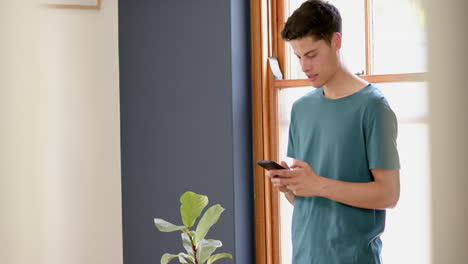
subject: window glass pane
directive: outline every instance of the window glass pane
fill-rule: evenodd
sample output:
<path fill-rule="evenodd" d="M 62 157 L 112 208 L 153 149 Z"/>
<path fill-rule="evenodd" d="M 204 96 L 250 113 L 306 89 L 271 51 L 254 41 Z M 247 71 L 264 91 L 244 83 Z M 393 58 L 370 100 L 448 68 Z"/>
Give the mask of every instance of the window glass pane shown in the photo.
<path fill-rule="evenodd" d="M 386 230 L 382 237 L 383 244 L 382 257 L 386 263 L 415 263 L 430 264 L 430 212 L 430 197 L 429 158 L 428 109 L 428 87 L 426 82 L 410 82 L 408 83 L 382 83 L 377 85 L 384 94 L 397 116 L 399 123 L 398 145 L 401 164 L 400 178 L 401 186 L 401 194 L 399 203 L 395 209 L 387 210 Z M 408 237 L 409 233 L 412 239 L 402 239 L 402 237 Z"/>
<path fill-rule="evenodd" d="M 336 6 L 340 12 L 342 17 L 342 29 L 343 33 L 342 52 L 343 60 L 350 70 L 354 73 L 362 72 L 365 68 L 365 36 L 364 25 L 365 21 L 364 8 L 364 2 L 361 0 L 357 1 L 341 0 L 331 0 L 329 2 Z M 303 73 L 299 62 L 290 46 L 288 44 L 288 56 L 290 68 L 291 79 L 303 79 L 307 77 Z M 288 7 L 288 18 L 304 1 L 302 0 L 290 0 Z"/>
<path fill-rule="evenodd" d="M 386 229 L 382 237 L 383 245 L 382 257 L 385 263 L 410 263 L 431 264 L 430 242 L 430 216 L 429 139 L 427 119 L 428 111 L 427 98 L 428 88 L 426 83 L 422 82 L 406 83 L 382 83 L 376 84 L 384 94 L 397 116 L 399 123 L 398 138 L 397 142 L 400 156 L 401 166 L 400 176 L 401 192 L 399 203 L 395 209 L 387 210 Z M 294 101 L 314 88 L 307 87 L 305 88 L 292 88 L 282 89 L 279 96 L 279 118 L 280 130 L 279 155 L 280 159 L 290 161 L 286 157 L 291 108 Z M 291 240 L 290 233 L 293 208 L 281 194 L 281 229 L 282 264 L 291 263 Z"/>
<path fill-rule="evenodd" d="M 421 5 L 421 0 L 373 0 L 373 66 L 374 74 L 408 73 L 413 72 L 423 72 L 427 71 L 426 61 L 427 42 L 426 44 L 426 31 L 424 11 Z"/>
<path fill-rule="evenodd" d="M 375 84 L 383 93 L 397 116 L 399 122 L 426 122 L 428 113 L 428 87 L 426 82 L 402 82 L 398 83 L 381 83 Z"/>
<path fill-rule="evenodd" d="M 382 237 L 383 244 L 382 257 L 385 263 L 408 263 L 431 264 L 431 255 L 430 248 L 431 244 L 430 207 L 430 185 L 429 142 L 429 131 L 427 122 L 420 122 L 416 123 L 399 123 L 399 132 L 398 145 L 401 164 L 400 177 L 401 191 L 399 203 L 395 209 L 387 210 L 386 225 L 386 229 Z"/>

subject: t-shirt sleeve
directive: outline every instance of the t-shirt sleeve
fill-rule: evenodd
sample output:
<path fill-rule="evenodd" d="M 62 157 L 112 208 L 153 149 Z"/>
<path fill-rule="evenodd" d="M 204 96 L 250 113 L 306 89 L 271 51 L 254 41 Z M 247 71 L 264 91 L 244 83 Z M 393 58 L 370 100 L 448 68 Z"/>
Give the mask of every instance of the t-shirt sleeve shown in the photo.
<path fill-rule="evenodd" d="M 291 158 L 295 159 L 297 158 L 296 154 L 297 148 L 296 143 L 297 145 L 296 132 L 296 124 L 294 112 L 294 105 L 291 111 L 291 115 L 289 129 L 288 145 L 287 152 L 287 156 Z"/>
<path fill-rule="evenodd" d="M 384 100 L 371 107 L 368 116 L 366 132 L 366 144 L 369 169 L 379 168 L 380 169 L 400 169 L 400 164 L 397 146 L 398 123 L 395 114 L 387 103 Z"/>

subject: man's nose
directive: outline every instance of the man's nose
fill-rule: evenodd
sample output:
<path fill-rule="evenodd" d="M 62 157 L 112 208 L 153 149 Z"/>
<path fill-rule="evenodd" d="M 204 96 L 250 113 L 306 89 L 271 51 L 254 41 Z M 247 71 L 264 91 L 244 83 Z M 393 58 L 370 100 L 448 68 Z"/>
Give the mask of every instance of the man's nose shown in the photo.
<path fill-rule="evenodd" d="M 303 59 L 300 60 L 301 68 L 304 73 L 309 71 L 310 69 L 310 64 L 308 63 Z"/>

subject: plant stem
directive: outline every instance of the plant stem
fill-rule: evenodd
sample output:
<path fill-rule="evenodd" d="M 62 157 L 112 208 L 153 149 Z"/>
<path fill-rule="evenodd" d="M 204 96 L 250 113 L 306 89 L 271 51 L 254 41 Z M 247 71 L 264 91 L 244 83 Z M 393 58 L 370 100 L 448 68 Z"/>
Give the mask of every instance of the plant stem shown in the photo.
<path fill-rule="evenodd" d="M 193 251 L 194 257 L 194 264 L 198 264 L 197 253 L 196 255 L 197 251 L 196 248 L 193 242 L 194 242 L 192 236 L 189 235 L 189 237 L 191 241 Z"/>

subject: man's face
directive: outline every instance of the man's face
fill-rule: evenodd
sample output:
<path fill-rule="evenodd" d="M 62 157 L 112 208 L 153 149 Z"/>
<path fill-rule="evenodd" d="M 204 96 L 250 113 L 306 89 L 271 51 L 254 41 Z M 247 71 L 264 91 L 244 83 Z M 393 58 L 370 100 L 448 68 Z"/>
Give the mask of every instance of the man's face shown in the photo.
<path fill-rule="evenodd" d="M 339 65 L 339 55 L 338 51 L 341 44 L 340 36 L 335 33 L 332 38 L 331 44 L 329 44 L 324 40 L 316 40 L 311 36 L 307 36 L 300 39 L 291 40 L 290 43 L 294 51 L 300 62 L 303 71 L 312 84 L 312 86 L 318 88 L 324 86 L 334 75 L 338 69 Z"/>

